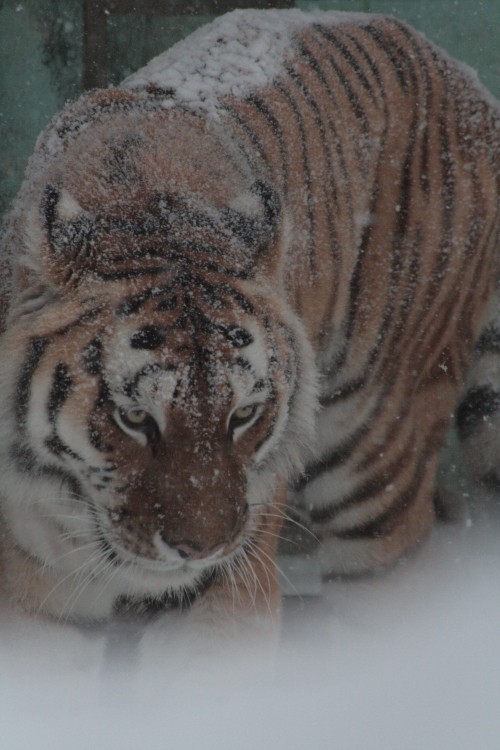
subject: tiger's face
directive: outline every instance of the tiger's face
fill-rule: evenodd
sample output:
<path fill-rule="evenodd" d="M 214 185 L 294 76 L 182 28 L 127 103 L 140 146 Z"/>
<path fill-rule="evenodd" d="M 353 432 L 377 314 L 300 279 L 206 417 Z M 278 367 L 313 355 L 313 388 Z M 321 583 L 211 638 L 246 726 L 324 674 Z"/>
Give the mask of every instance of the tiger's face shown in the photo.
<path fill-rule="evenodd" d="M 270 507 L 276 475 L 283 472 L 283 443 L 290 427 L 299 366 L 283 325 L 270 324 L 271 308 L 263 315 L 245 313 L 233 300 L 234 291 L 184 273 L 169 275 L 127 295 L 50 305 L 35 320 L 21 321 L 5 335 L 3 361 L 11 362 L 2 377 L 16 380 L 8 389 L 17 395 L 1 408 L 13 432 L 10 450 L 2 456 L 6 517 L 19 545 L 67 581 L 71 594 L 57 584 L 49 598 L 66 596 L 63 609 L 70 616 L 78 613 L 80 604 L 88 613 L 90 593 L 96 614 L 118 596 L 154 597 L 195 587 L 217 568 L 222 569 L 248 550 Z"/>

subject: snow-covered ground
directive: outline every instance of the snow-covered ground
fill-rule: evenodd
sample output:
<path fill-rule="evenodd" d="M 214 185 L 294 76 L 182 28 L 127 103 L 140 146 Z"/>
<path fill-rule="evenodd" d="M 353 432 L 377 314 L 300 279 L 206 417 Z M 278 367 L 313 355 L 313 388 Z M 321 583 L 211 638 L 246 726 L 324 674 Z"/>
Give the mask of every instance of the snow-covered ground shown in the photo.
<path fill-rule="evenodd" d="M 4 613 L 0 651 L 0 747 L 4 750 L 124 750 L 130 748 L 202 748 L 218 750 L 331 748 L 341 750 L 492 750 L 500 748 L 500 532 L 485 521 L 468 527 L 443 526 L 413 559 L 377 579 L 327 584 L 321 597 L 286 599 L 282 641 L 273 667 L 261 673 L 254 647 L 225 659 L 201 659 L 187 668 L 170 652 L 166 633 L 149 632 L 142 651 L 135 631 L 88 633 L 41 623 L 30 623 Z"/>

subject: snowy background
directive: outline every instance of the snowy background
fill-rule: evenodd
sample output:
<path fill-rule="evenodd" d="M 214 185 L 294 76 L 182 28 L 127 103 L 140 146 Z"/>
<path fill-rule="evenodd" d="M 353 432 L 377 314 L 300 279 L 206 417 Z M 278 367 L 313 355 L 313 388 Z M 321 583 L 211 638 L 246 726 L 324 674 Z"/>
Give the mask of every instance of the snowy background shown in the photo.
<path fill-rule="evenodd" d="M 417 555 L 384 575 L 372 579 L 324 584 L 322 596 L 286 598 L 283 635 L 274 660 L 253 646 L 216 658 L 195 656 L 184 663 L 169 641 L 168 629 L 147 632 L 141 644 L 135 631 L 80 632 L 73 628 L 26 621 L 11 614 L 2 615 L 0 741 L 1 750 L 62 750 L 151 748 L 202 748 L 218 750 L 332 748 L 343 750 L 499 750 L 500 741 L 500 550 L 498 530 L 491 520 L 439 528 Z"/>

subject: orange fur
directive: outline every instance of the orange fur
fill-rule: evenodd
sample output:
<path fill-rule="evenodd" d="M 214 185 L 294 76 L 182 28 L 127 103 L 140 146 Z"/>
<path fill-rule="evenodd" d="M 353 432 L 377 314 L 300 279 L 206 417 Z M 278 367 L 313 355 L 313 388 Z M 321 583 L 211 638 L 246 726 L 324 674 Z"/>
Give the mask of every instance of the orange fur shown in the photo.
<path fill-rule="evenodd" d="M 126 84 L 123 90 L 90 93 L 66 109 L 41 138 L 6 236 L 14 278 L 2 351 L 14 354 L 4 379 L 14 391 L 21 434 L 13 439 L 18 470 L 50 477 L 30 452 L 41 450 L 53 473 L 90 495 L 99 526 L 115 554 L 152 570 L 150 583 L 123 583 L 115 597 L 150 598 L 198 586 L 208 607 L 242 612 L 280 609 L 274 563 L 287 483 L 288 501 L 309 514 L 312 529 L 322 540 L 323 575 L 358 574 L 392 563 L 424 538 L 434 522 L 435 475 L 440 449 L 484 315 L 493 274 L 499 225 L 499 142 L 497 109 L 468 74 L 405 25 L 389 18 L 325 15 L 295 23 L 280 67 L 272 79 L 238 96 L 222 92 L 215 112 L 178 104 L 168 86 Z M 160 584 L 165 545 L 178 554 L 213 562 L 193 578 Z M 71 598 L 71 571 L 60 596 L 34 604 L 62 616 L 65 596 Z M 52 436 L 32 416 L 45 403 Z M 114 561 L 98 558 L 97 575 Z M 92 580 L 92 559 L 81 566 Z"/>

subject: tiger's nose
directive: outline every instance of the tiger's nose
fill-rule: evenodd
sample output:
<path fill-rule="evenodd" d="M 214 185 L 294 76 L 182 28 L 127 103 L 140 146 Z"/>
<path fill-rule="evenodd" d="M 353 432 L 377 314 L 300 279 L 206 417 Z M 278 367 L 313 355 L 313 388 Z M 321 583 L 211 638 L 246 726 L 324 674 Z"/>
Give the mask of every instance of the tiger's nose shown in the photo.
<path fill-rule="evenodd" d="M 200 560 L 221 555 L 225 545 L 224 543 L 220 543 L 208 549 L 201 548 L 195 543 L 188 541 L 177 542 L 165 539 L 162 535 L 162 541 L 170 548 L 176 550 L 180 557 L 187 560 Z"/>

